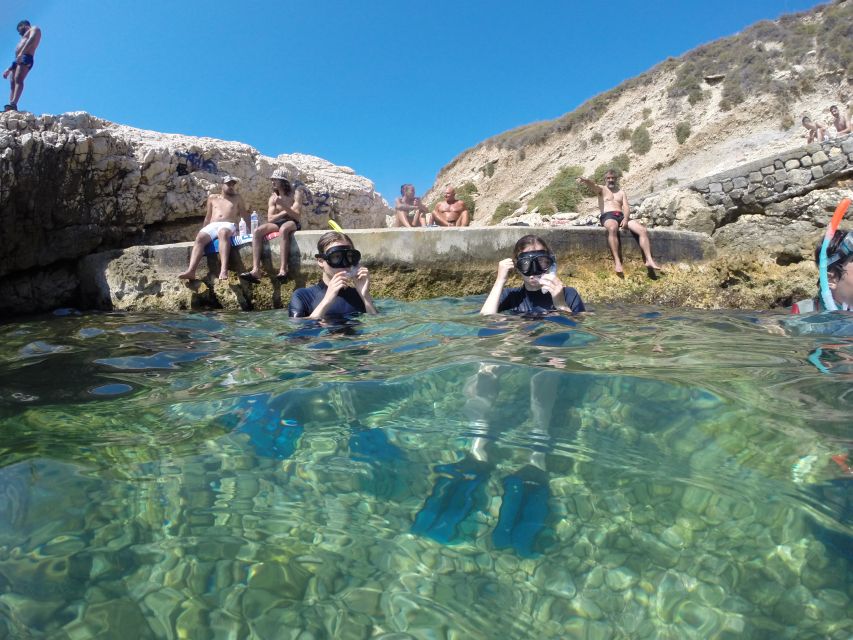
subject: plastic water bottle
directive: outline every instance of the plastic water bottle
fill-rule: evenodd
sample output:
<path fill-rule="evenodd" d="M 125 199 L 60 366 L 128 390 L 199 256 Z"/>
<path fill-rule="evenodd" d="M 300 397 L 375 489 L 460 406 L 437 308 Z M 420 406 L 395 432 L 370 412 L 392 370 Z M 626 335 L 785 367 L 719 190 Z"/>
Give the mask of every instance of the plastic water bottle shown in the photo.
<path fill-rule="evenodd" d="M 239 226 L 238 224 L 239 231 L 239 235 L 242 237 L 246 235 L 246 225 L 245 220 L 241 217 L 239 221 Z"/>
<path fill-rule="evenodd" d="M 251 232 L 253 236 L 258 227 L 259 221 L 257 211 L 253 210 L 251 217 Z"/>

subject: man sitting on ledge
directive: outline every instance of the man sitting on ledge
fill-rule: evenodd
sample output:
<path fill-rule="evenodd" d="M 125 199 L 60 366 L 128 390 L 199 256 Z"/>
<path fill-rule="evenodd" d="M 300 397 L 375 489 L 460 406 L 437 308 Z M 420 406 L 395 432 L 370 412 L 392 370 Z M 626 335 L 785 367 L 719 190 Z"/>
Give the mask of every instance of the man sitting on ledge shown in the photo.
<path fill-rule="evenodd" d="M 605 185 L 598 185 L 591 180 L 581 177 L 577 178 L 577 182 L 585 185 L 597 192 L 600 206 L 600 224 L 608 231 L 608 243 L 614 259 L 616 273 L 621 276 L 624 272 L 620 254 L 620 246 L 618 234 L 619 229 L 626 229 L 633 233 L 637 238 L 644 255 L 646 267 L 652 269 L 660 269 L 653 259 L 647 229 L 640 223 L 630 219 L 630 208 L 627 195 L 618 185 L 618 172 L 614 169 L 609 169 L 604 177 Z"/>
<path fill-rule="evenodd" d="M 258 226 L 252 233 L 253 267 L 251 271 L 241 273 L 238 277 L 256 285 L 260 281 L 263 244 L 268 234 L 279 233 L 280 269 L 275 278 L 277 282 L 285 281 L 288 274 L 288 262 L 292 235 L 301 229 L 300 219 L 303 207 L 303 191 L 293 186 L 284 170 L 278 168 L 271 175 L 272 193 L 268 201 L 267 222 Z"/>
<path fill-rule="evenodd" d="M 439 226 L 452 227 L 464 227 L 470 225 L 470 215 L 464 202 L 460 200 L 456 199 L 454 187 L 448 186 L 444 193 L 444 202 L 440 202 L 435 206 L 432 217 L 432 221 Z"/>
<path fill-rule="evenodd" d="M 231 237 L 237 233 L 237 223 L 240 217 L 244 218 L 248 227 L 250 223 L 244 201 L 236 189 L 239 179 L 231 176 L 224 176 L 221 194 L 212 194 L 208 197 L 206 207 L 207 211 L 203 227 L 198 234 L 193 245 L 190 261 L 187 270 L 179 275 L 179 279 L 196 280 L 195 273 L 206 246 L 215 239 L 219 239 L 220 272 L 219 279 L 224 281 L 228 279 L 227 272 Z"/>
<path fill-rule="evenodd" d="M 413 184 L 405 184 L 401 186 L 401 196 L 396 199 L 395 206 L 396 227 L 415 227 L 424 225 L 424 214 L 428 213 L 427 207 L 421 203 L 421 199 L 415 196 L 415 189 Z"/>

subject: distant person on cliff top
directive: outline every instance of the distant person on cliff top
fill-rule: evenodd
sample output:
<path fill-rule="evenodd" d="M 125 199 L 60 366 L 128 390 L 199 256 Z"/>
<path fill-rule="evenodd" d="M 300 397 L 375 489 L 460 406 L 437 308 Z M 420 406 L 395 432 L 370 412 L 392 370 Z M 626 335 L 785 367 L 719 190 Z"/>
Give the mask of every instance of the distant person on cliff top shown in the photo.
<path fill-rule="evenodd" d="M 261 268 L 260 264 L 264 241 L 267 235 L 277 232 L 280 246 L 280 269 L 275 277 L 277 281 L 282 282 L 287 278 L 290 249 L 292 235 L 301 229 L 300 219 L 303 208 L 303 192 L 299 189 L 294 188 L 283 169 L 276 169 L 271 176 L 272 192 L 268 202 L 267 222 L 258 226 L 252 235 L 253 267 L 251 271 L 240 274 L 240 278 L 256 284 L 260 282 Z"/>
<path fill-rule="evenodd" d="M 395 204 L 395 209 L 396 225 L 399 227 L 411 227 L 424 226 L 425 222 L 425 217 L 429 212 L 427 207 L 422 203 L 420 198 L 415 196 L 415 187 L 411 184 L 405 184 L 401 186 L 401 196 L 396 199 Z"/>
<path fill-rule="evenodd" d="M 470 225 L 470 215 L 464 202 L 456 198 L 454 187 L 448 186 L 444 192 L 444 201 L 436 204 L 432 216 L 432 221 L 439 226 L 452 227 L 464 227 Z"/>
<path fill-rule="evenodd" d="M 249 226 L 250 221 L 243 199 L 237 191 L 238 178 L 230 176 L 224 176 L 221 194 L 213 194 L 208 197 L 206 207 L 207 211 L 203 227 L 198 234 L 195 240 L 187 270 L 179 275 L 180 279 L 192 280 L 196 279 L 195 272 L 208 244 L 218 238 L 219 242 L 220 272 L 218 276 L 220 280 L 227 280 L 228 260 L 231 246 L 230 241 L 232 236 L 237 234 L 237 224 L 241 216 Z"/>
<path fill-rule="evenodd" d="M 803 116 L 802 123 L 803 127 L 808 131 L 807 138 L 807 144 L 814 142 L 823 142 L 829 139 L 828 135 L 825 128 L 818 124 L 816 124 L 807 116 Z"/>
<path fill-rule="evenodd" d="M 644 256 L 646 268 L 660 270 L 652 255 L 647 229 L 641 223 L 630 219 L 630 207 L 627 194 L 618 185 L 619 174 L 615 169 L 609 169 L 604 177 L 604 185 L 598 185 L 591 180 L 581 177 L 577 178 L 577 183 L 586 185 L 597 192 L 600 210 L 600 223 L 608 231 L 608 244 L 614 259 L 616 273 L 621 276 L 623 272 L 623 266 L 620 254 L 621 247 L 618 234 L 619 229 L 627 229 L 637 238 Z"/>
<path fill-rule="evenodd" d="M 34 64 L 34 54 L 41 41 L 41 31 L 39 27 L 31 25 L 29 21 L 23 20 L 17 24 L 17 30 L 21 38 L 15 50 L 15 57 L 9 68 L 3 72 L 3 79 L 10 79 L 10 99 L 9 104 L 5 105 L 5 111 L 17 111 L 17 105 L 24 88 L 24 81 Z"/>
<path fill-rule="evenodd" d="M 836 129 L 837 135 L 844 135 L 853 132 L 850 122 L 846 114 L 842 113 L 839 109 L 837 105 L 832 105 L 829 110 L 831 115 L 833 116 L 833 123 Z"/>
<path fill-rule="evenodd" d="M 853 310 L 853 231 L 838 229 L 829 244 L 827 252 L 827 277 L 831 294 L 838 308 L 844 310 Z M 815 298 L 796 302 L 791 308 L 792 313 L 796 314 L 813 312 L 826 310 L 819 291 Z M 819 264 L 823 238 L 816 245 L 814 254 L 816 264 Z"/>

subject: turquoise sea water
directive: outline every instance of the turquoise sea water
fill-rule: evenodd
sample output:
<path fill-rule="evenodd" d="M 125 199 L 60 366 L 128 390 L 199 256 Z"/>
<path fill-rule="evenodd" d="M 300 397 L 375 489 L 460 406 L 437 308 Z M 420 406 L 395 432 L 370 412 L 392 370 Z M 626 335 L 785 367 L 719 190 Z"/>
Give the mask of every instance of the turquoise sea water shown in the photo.
<path fill-rule="evenodd" d="M 0 326 L 0 638 L 741 638 L 850 638 L 853 633 L 853 576 L 850 572 L 853 482 L 831 458 L 850 448 L 853 405 L 853 324 L 840 313 L 791 322 L 782 315 L 604 306 L 580 319 L 481 318 L 476 312 L 483 298 L 381 304 L 384 313 L 344 327 L 290 321 L 283 312 L 182 314 L 63 314 Z"/>

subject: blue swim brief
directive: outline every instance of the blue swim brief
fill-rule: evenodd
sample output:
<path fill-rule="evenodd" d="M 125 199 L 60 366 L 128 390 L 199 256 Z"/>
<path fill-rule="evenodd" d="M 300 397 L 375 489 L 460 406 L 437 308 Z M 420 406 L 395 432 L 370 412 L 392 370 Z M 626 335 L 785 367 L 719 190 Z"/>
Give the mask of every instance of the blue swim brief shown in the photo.
<path fill-rule="evenodd" d="M 34 60 L 32 56 L 28 53 L 23 53 L 16 58 L 16 59 L 12 61 L 12 66 L 9 68 L 13 69 L 19 65 L 23 67 L 28 67 L 32 70 Z"/>
<path fill-rule="evenodd" d="M 34 62 L 34 57 L 30 54 L 22 54 L 11 64 L 11 69 L 15 68 L 19 65 L 28 67 L 32 69 Z"/>

